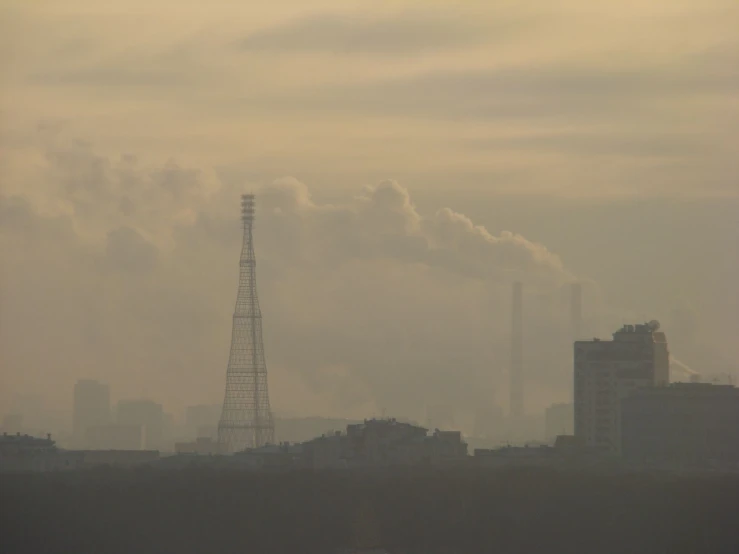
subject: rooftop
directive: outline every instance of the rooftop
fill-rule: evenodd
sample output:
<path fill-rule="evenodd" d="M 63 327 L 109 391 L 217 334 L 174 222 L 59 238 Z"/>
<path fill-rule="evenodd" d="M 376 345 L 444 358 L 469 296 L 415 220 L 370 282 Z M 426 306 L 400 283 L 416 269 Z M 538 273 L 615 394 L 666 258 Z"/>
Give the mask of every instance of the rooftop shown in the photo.
<path fill-rule="evenodd" d="M 39 438 L 26 434 L 16 433 L 15 435 L 6 433 L 3 433 L 2 437 L 0 437 L 0 445 L 14 445 L 28 447 L 52 447 L 55 445 L 55 441 L 51 440 L 51 434 L 47 435 L 47 438 Z"/>

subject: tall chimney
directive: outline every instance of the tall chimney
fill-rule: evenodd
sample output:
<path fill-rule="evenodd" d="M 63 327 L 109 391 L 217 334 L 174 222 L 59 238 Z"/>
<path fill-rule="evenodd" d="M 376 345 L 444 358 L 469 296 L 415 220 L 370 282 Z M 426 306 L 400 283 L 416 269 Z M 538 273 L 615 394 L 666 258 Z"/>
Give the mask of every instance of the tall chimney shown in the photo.
<path fill-rule="evenodd" d="M 513 419 L 519 419 L 523 416 L 524 410 L 523 369 L 523 359 L 522 290 L 522 282 L 513 282 L 512 311 L 511 346 L 510 391 L 510 414 Z"/>
<path fill-rule="evenodd" d="M 582 287 L 580 283 L 572 283 L 571 288 L 570 317 L 571 331 L 573 342 L 582 339 Z"/>

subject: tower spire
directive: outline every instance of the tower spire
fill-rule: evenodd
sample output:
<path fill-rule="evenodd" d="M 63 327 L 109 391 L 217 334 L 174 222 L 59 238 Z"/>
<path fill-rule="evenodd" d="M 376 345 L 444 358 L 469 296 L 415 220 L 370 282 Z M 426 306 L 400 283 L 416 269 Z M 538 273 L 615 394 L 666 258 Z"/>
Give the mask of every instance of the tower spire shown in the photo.
<path fill-rule="evenodd" d="M 248 448 L 261 446 L 274 441 L 274 425 L 269 401 L 267 375 L 262 336 L 262 318 L 258 300 L 256 284 L 256 263 L 253 246 L 253 224 L 255 216 L 255 198 L 253 194 L 242 195 L 241 204 L 243 231 L 243 241 L 240 262 L 239 286 L 233 320 L 231 345 L 226 377 L 226 388 L 221 418 L 218 427 L 219 450 L 224 453 L 240 451 Z"/>

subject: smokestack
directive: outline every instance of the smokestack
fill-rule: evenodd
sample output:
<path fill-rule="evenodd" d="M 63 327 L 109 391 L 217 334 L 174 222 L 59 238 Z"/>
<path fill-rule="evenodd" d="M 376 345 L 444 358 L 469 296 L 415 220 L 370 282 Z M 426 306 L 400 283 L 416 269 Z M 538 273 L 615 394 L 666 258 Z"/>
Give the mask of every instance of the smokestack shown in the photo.
<path fill-rule="evenodd" d="M 570 318 L 572 338 L 573 342 L 582 339 L 582 287 L 580 283 L 572 283 L 571 288 Z"/>
<path fill-rule="evenodd" d="M 519 419 L 523 416 L 524 408 L 523 369 L 523 359 L 522 290 L 522 282 L 513 282 L 512 311 L 511 348 L 510 389 L 510 414 L 513 419 Z"/>

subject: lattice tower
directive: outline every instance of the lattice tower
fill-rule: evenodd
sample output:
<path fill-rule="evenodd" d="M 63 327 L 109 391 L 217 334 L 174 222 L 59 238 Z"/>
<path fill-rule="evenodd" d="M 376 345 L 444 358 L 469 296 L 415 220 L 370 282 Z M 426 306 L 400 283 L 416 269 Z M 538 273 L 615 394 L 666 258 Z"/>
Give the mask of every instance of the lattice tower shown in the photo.
<path fill-rule="evenodd" d="M 262 318 L 257 295 L 256 276 L 256 263 L 253 245 L 253 227 L 255 212 L 255 199 L 253 194 L 242 195 L 243 244 L 240 259 L 240 273 L 237 299 L 233 319 L 231 346 L 226 377 L 226 388 L 221 418 L 218 427 L 219 450 L 223 453 L 236 452 L 274 442 L 274 424 L 269 402 L 267 372 L 262 335 Z"/>

